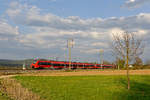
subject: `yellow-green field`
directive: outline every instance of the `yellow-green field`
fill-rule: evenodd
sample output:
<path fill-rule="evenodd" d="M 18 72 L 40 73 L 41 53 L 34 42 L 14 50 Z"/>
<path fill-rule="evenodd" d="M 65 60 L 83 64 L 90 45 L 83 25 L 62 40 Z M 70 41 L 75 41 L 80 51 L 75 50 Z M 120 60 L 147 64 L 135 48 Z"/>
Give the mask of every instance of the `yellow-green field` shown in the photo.
<path fill-rule="evenodd" d="M 127 88 L 126 76 L 124 75 L 111 75 L 107 76 L 101 75 L 97 75 L 99 76 L 17 76 L 13 78 L 17 79 L 24 87 L 28 88 L 37 94 L 40 95 L 41 98 L 45 100 L 150 100 L 150 75 L 132 75 L 131 78 L 131 90 L 128 91 Z"/>

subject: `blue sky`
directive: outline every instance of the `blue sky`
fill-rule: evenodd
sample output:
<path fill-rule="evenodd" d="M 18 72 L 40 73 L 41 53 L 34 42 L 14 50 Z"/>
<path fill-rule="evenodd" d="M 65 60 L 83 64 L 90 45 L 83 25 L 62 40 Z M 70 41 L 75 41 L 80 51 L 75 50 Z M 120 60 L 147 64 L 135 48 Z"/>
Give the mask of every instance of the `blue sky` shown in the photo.
<path fill-rule="evenodd" d="M 112 39 L 111 33 L 120 33 L 126 31 L 136 32 L 138 35 L 144 39 L 145 43 L 149 45 L 150 23 L 150 0 L 0 0 L 0 47 L 1 45 L 0 54 L 0 59 L 13 59 L 36 58 L 53 58 L 58 56 L 60 60 L 67 59 L 68 54 L 67 53 L 66 42 L 68 38 L 74 38 L 75 42 L 75 45 L 72 52 L 73 52 L 72 56 L 73 60 L 89 61 L 99 61 L 99 49 L 104 49 L 104 59 L 112 61 L 113 59 L 110 50 L 109 44 Z M 150 47 L 147 45 L 144 54 L 140 57 L 145 60 L 150 59 L 148 55 L 149 53 Z"/>

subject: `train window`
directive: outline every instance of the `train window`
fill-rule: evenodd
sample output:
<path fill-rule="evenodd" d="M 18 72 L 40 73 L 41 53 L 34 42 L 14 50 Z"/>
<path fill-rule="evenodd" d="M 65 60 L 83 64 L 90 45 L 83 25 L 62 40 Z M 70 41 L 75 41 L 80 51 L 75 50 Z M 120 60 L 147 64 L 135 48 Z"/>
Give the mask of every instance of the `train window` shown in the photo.
<path fill-rule="evenodd" d="M 66 66 L 66 64 L 63 64 L 63 66 Z"/>
<path fill-rule="evenodd" d="M 38 61 L 36 60 L 34 60 L 33 63 L 34 64 Z"/>
<path fill-rule="evenodd" d="M 57 66 L 57 64 L 53 64 L 53 66 Z"/>
<path fill-rule="evenodd" d="M 51 65 L 51 63 L 47 62 L 39 62 L 38 65 Z"/>
<path fill-rule="evenodd" d="M 83 67 L 83 65 L 78 65 L 79 67 Z"/>
<path fill-rule="evenodd" d="M 94 65 L 89 65 L 89 67 L 94 67 Z"/>
<path fill-rule="evenodd" d="M 75 67 L 78 65 L 74 64 L 72 65 Z"/>
<path fill-rule="evenodd" d="M 60 66 L 64 66 L 64 64 L 60 64 Z"/>
<path fill-rule="evenodd" d="M 64 64 L 60 64 L 60 66 L 66 66 Z"/>
<path fill-rule="evenodd" d="M 69 64 L 66 64 L 66 66 L 69 66 Z"/>
<path fill-rule="evenodd" d="M 53 66 L 64 66 L 64 64 L 53 64 Z"/>

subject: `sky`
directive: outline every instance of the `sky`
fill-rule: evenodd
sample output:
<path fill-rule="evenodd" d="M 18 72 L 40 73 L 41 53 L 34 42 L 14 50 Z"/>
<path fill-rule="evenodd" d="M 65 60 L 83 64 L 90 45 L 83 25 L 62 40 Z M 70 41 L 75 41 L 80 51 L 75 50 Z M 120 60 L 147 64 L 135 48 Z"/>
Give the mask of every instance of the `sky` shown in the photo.
<path fill-rule="evenodd" d="M 17 59 L 42 58 L 53 59 L 66 60 L 68 59 L 68 55 L 67 40 L 73 37 L 74 43 L 72 50 L 72 61 L 89 61 L 100 62 L 100 49 L 104 50 L 104 60 L 113 61 L 114 59 L 111 52 L 110 44 L 112 41 L 112 34 L 117 33 L 122 33 L 126 31 L 130 32 L 134 32 L 140 37 L 144 40 L 144 44 L 146 44 L 144 52 L 141 58 L 145 61 L 149 59 L 150 43 L 150 0 L 0 0 L 0 59 Z"/>

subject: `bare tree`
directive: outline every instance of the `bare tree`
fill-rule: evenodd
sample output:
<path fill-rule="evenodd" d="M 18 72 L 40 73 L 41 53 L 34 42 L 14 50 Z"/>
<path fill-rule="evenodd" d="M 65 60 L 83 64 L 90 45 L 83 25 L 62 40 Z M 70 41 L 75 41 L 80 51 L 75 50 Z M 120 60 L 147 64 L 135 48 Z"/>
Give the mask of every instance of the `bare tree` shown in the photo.
<path fill-rule="evenodd" d="M 123 32 L 125 33 L 117 34 L 113 34 L 113 39 L 112 46 L 113 54 L 115 54 L 116 58 L 123 59 L 125 62 L 126 67 L 127 71 L 127 77 L 128 85 L 128 89 L 130 89 L 130 85 L 129 70 L 129 63 L 135 59 L 135 58 L 140 56 L 143 53 L 144 49 L 144 45 L 142 43 L 142 39 L 138 38 L 138 37 L 135 33 Z"/>
<path fill-rule="evenodd" d="M 123 69 L 125 64 L 125 60 L 118 58 L 117 57 L 115 63 L 117 66 L 118 70 Z"/>
<path fill-rule="evenodd" d="M 141 58 L 140 57 L 136 57 L 134 63 L 135 66 L 142 66 L 143 64 L 143 62 Z"/>

